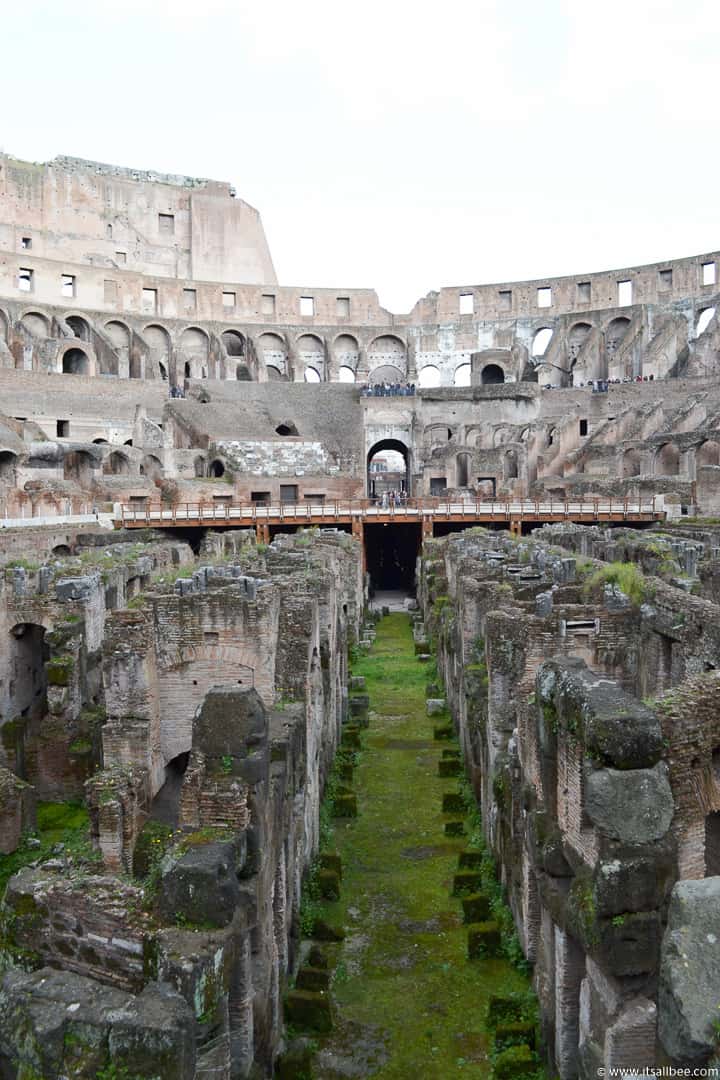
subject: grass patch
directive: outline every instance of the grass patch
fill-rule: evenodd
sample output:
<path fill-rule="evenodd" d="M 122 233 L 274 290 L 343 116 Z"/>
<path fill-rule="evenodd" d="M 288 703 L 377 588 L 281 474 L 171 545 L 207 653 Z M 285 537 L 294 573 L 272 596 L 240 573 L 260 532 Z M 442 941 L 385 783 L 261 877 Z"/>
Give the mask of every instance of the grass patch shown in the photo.
<path fill-rule="evenodd" d="M 584 588 L 588 593 L 607 584 L 616 585 L 635 605 L 640 605 L 648 598 L 650 593 L 647 582 L 642 572 L 636 564 L 623 562 L 612 562 L 597 569 L 587 581 Z"/>
<path fill-rule="evenodd" d="M 64 844 L 66 853 L 78 859 L 96 862 L 100 859 L 90 844 L 88 811 L 80 804 L 70 802 L 66 803 L 40 802 L 37 808 L 37 832 L 24 837 L 21 845 L 14 853 L 0 856 L 0 896 L 4 895 L 9 877 L 36 860 L 48 858 L 56 844 Z M 40 840 L 40 846 L 28 845 L 31 836 Z"/>

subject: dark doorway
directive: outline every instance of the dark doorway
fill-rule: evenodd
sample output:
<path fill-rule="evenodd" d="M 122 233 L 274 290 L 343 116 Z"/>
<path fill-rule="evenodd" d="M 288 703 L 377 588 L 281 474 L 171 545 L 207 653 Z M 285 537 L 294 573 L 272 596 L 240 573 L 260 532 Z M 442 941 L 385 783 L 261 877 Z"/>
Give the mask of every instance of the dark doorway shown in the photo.
<path fill-rule="evenodd" d="M 364 529 L 367 568 L 374 590 L 413 592 L 415 583 L 415 565 L 421 542 L 420 524 L 366 524 Z"/>
<path fill-rule="evenodd" d="M 705 876 L 708 877 L 720 875 L 720 812 L 715 811 L 707 815 L 705 819 Z"/>

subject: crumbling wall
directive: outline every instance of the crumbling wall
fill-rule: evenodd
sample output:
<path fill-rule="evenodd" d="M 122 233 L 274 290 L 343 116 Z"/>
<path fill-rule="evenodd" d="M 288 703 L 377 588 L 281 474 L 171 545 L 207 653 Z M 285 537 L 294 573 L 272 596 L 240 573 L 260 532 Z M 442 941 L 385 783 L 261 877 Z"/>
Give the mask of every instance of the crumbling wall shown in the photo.
<path fill-rule="evenodd" d="M 677 961 L 677 930 L 665 932 L 671 890 L 680 879 L 703 878 L 720 870 L 720 832 L 715 761 L 719 739 L 716 671 L 720 614 L 713 603 L 641 571 L 616 578 L 605 559 L 628 566 L 633 555 L 651 572 L 670 559 L 673 579 L 696 567 L 698 545 L 687 541 L 654 542 L 594 529 L 552 527 L 521 541 L 478 529 L 425 544 L 421 561 L 419 596 L 426 631 L 437 644 L 440 670 L 482 816 L 486 838 L 496 859 L 539 996 L 546 1054 L 562 1079 L 596 1077 L 598 1067 L 638 1068 L 659 1063 L 706 1063 L 712 1050 L 712 997 L 720 988 L 710 974 L 687 1008 Z M 711 919 L 712 898 L 704 910 L 698 900 L 692 917 L 676 916 L 676 927 L 685 920 L 688 946 L 701 949 L 699 934 Z M 665 990 L 657 997 L 662 969 Z"/>

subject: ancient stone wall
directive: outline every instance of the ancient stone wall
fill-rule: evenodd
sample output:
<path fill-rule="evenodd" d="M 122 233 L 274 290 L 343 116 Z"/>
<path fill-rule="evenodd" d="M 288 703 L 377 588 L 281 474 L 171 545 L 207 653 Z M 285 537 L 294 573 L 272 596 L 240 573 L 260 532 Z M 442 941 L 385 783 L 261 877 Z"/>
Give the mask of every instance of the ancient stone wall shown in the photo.
<path fill-rule="evenodd" d="M 437 643 L 440 669 L 463 749 L 467 771 L 482 810 L 484 832 L 498 865 L 540 999 L 546 1052 L 561 1078 L 594 1077 L 600 1067 L 642 1068 L 651 1064 L 705 1064 L 714 1048 L 712 1017 L 719 982 L 708 978 L 690 1001 L 675 956 L 678 926 L 683 925 L 687 947 L 701 949 L 700 929 L 713 916 L 714 889 L 701 915 L 697 900 L 691 917 L 680 908 L 666 932 L 670 892 L 681 879 L 717 878 L 715 749 L 718 741 L 716 668 L 720 667 L 719 611 L 713 602 L 693 595 L 702 543 L 664 536 L 553 526 L 520 541 L 479 529 L 424 545 L 419 592 L 425 627 Z"/>
<path fill-rule="evenodd" d="M 48 566 L 38 600 L 29 571 L 6 570 L 30 604 L 44 603 L 48 620 L 64 599 L 75 604 L 77 635 L 62 637 L 63 654 L 49 659 L 47 672 L 60 671 L 65 714 L 55 714 L 66 741 L 74 736 L 73 710 L 84 706 L 91 681 L 102 713 L 96 717 L 95 769 L 85 783 L 91 833 L 84 849 L 60 849 L 15 874 L 2 904 L 2 963 L 9 972 L 0 990 L 0 1065 L 9 1074 L 68 1072 L 89 1078 L 113 1062 L 146 1075 L 191 1077 L 266 1075 L 281 1045 L 283 992 L 298 959 L 300 886 L 318 844 L 320 800 L 347 710 L 348 650 L 357 639 L 364 598 L 358 543 L 331 530 L 279 538 L 263 553 L 248 531 L 206 535 L 197 561 L 172 559 L 184 546 L 150 542 L 129 554 L 128 573 L 143 571 L 138 592 L 105 609 L 102 585 L 115 589 L 123 576 L 106 570 L 55 581 Z M 3 768 L 0 831 L 3 851 L 21 847 L 22 831 L 34 826 L 34 788 Z M 53 1011 L 59 1039 L 49 1045 L 34 1018 L 43 999 Z M 56 797 L 79 794 L 78 785 L 55 773 Z M 84 1037 L 76 1042 L 69 1017 L 81 1006 Z M 20 771 L 28 753 L 19 739 L 11 767 Z M 178 1017 L 193 1036 L 189 1042 L 178 1032 Z M 121 560 L 123 544 L 111 554 Z"/>

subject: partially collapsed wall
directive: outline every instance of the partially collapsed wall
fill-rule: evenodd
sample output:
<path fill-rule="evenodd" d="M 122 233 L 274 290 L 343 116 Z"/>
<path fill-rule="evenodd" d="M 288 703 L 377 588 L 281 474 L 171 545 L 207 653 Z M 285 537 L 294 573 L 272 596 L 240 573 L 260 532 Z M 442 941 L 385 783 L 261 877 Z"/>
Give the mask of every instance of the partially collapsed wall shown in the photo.
<path fill-rule="evenodd" d="M 58 743 L 74 739 L 73 714 L 83 709 L 91 684 L 102 709 L 90 748 L 85 793 L 90 813 L 90 839 L 80 852 L 61 845 L 51 857 L 30 862 L 10 879 L 3 906 L 3 965 L 8 971 L 0 991 L 0 1070 L 8 1077 L 32 1075 L 94 1077 L 104 1069 L 122 1066 L 130 1076 L 181 1078 L 266 1075 L 280 1047 L 283 991 L 297 958 L 301 880 L 317 848 L 320 798 L 347 708 L 347 657 L 364 605 L 359 545 L 346 535 L 330 532 L 279 538 L 264 552 L 245 534 L 210 535 L 196 561 L 188 552 L 184 571 L 152 573 L 129 603 L 109 611 L 102 602 L 114 573 L 73 579 L 72 631 L 44 663 L 48 693 L 33 700 L 38 724 L 53 721 Z M 22 754 L 14 753 L 1 779 L 28 790 L 20 805 L 32 818 L 34 787 L 23 780 Z M 6 814 L 5 782 L 0 785 L 4 850 L 19 846 L 23 826 Z M 68 585 L 40 567 L 47 581 L 42 603 L 51 614 Z M 55 795 L 82 791 L 82 776 L 52 773 Z M 59 682 L 48 675 L 54 666 L 65 673 Z M 97 624 L 97 642 L 88 628 L 94 617 Z"/>
<path fill-rule="evenodd" d="M 479 529 L 427 543 L 421 561 L 420 599 L 425 625 L 438 644 L 439 662 L 489 844 L 496 859 L 527 958 L 533 965 L 548 1057 L 562 1079 L 595 1077 L 599 1067 L 640 1068 L 655 1064 L 704 1066 L 713 1054 L 717 1036 L 712 1023 L 720 996 L 720 958 L 714 925 L 720 893 L 720 784 L 717 769 L 720 741 L 720 608 L 704 596 L 696 566 L 717 557 L 716 532 L 703 542 L 553 526 L 520 541 Z M 642 574 L 639 562 L 670 579 Z"/>

